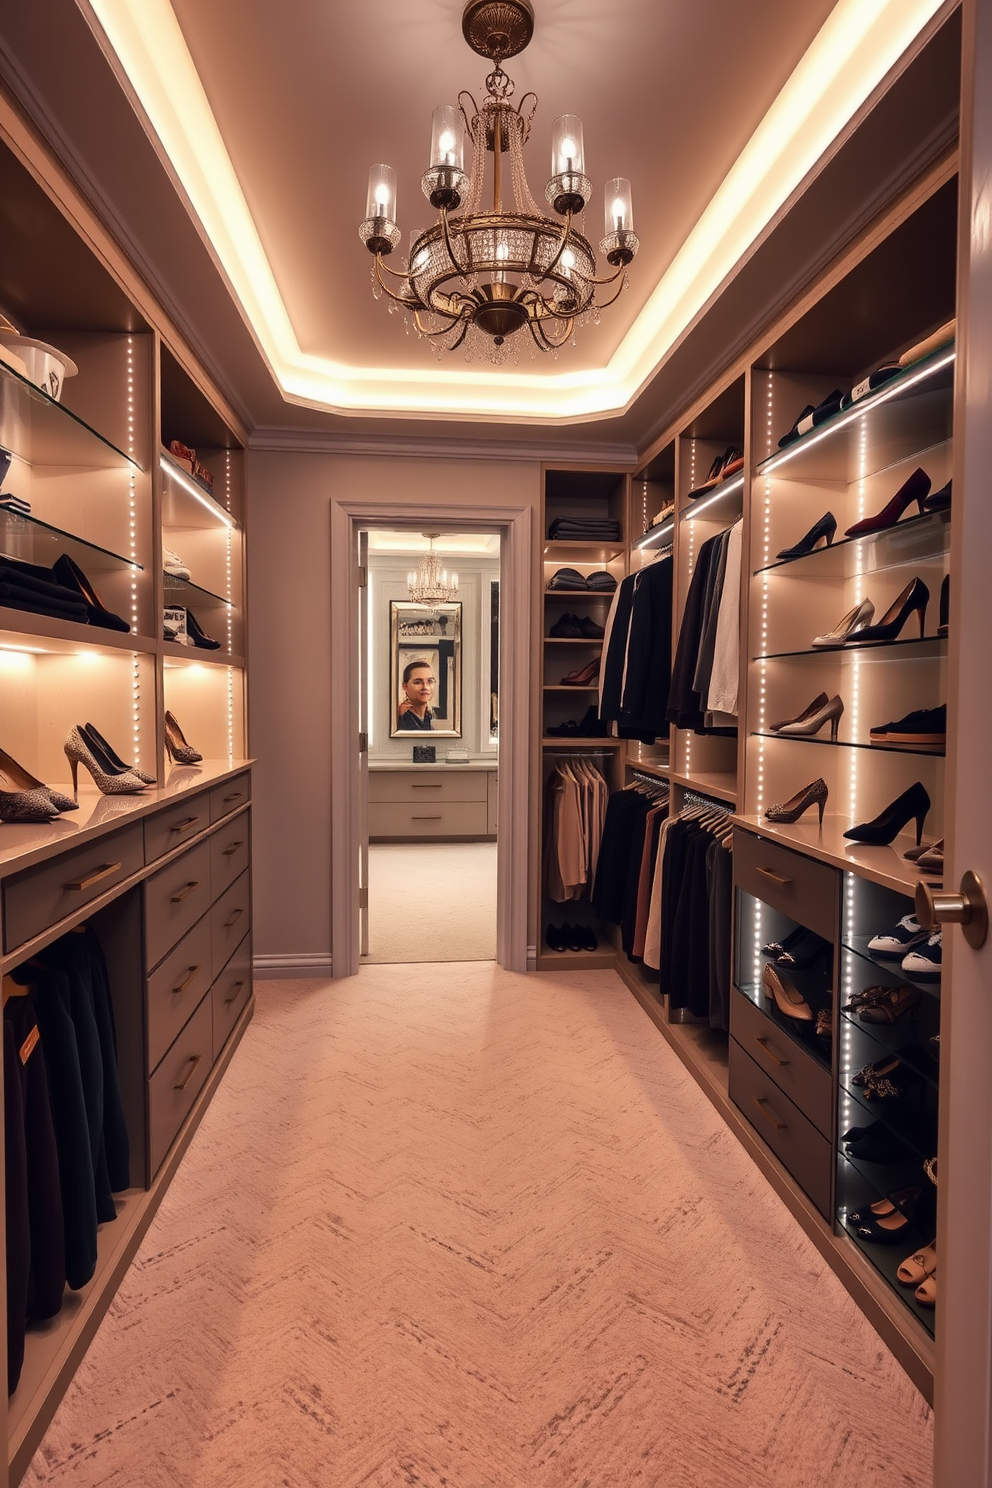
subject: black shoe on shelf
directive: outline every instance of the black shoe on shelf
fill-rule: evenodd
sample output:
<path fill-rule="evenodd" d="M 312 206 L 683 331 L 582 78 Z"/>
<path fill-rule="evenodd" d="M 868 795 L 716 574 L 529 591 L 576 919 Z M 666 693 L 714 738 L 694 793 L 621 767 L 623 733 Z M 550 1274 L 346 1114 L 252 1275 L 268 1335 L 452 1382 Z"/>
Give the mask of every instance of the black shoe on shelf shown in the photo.
<path fill-rule="evenodd" d="M 599 943 L 596 935 L 591 926 L 587 926 L 583 928 L 583 944 L 582 949 L 589 952 L 594 952 L 598 950 Z"/>
<path fill-rule="evenodd" d="M 89 625 L 124 632 L 130 632 L 130 625 L 105 607 L 85 574 L 68 554 L 61 554 L 51 569 L 58 583 L 80 596 L 86 605 Z"/>
<path fill-rule="evenodd" d="M 884 747 L 911 747 L 926 751 L 943 751 L 946 746 L 946 704 L 936 708 L 915 710 L 899 720 L 870 729 L 870 742 Z"/>
<path fill-rule="evenodd" d="M 916 782 L 870 822 L 857 825 L 844 833 L 846 839 L 870 845 L 888 846 L 908 823 L 915 817 L 917 830 L 917 846 L 921 842 L 924 822 L 931 806 L 931 800 L 922 782 Z"/>
<path fill-rule="evenodd" d="M 937 491 L 930 494 L 924 502 L 925 510 L 929 512 L 943 511 L 950 508 L 952 496 L 952 481 L 948 480 L 946 484 Z"/>
<path fill-rule="evenodd" d="M 927 586 L 918 576 L 910 582 L 892 604 L 881 620 L 862 629 L 851 640 L 859 645 L 869 642 L 896 640 L 910 615 L 916 611 L 919 618 L 920 639 L 924 639 L 926 610 L 929 602 L 930 594 Z"/>
<path fill-rule="evenodd" d="M 550 922 L 546 929 L 545 937 L 548 948 L 554 952 L 563 952 L 567 947 L 564 937 L 569 928 L 566 924 L 559 928 Z"/>
<path fill-rule="evenodd" d="M 573 617 L 579 625 L 583 639 L 603 639 L 605 635 L 605 628 L 590 617 L 585 615 L 584 617 Z"/>
<path fill-rule="evenodd" d="M 804 556 L 813 550 L 821 539 L 825 539 L 825 546 L 831 546 L 836 531 L 837 521 L 833 514 L 828 511 L 818 521 L 797 543 L 781 551 L 776 555 L 779 560 L 786 560 Z"/>
<path fill-rule="evenodd" d="M 203 631 L 192 612 L 187 607 L 186 612 L 187 633 L 192 639 L 194 646 L 204 649 L 220 649 L 221 642 L 208 637 Z"/>
<path fill-rule="evenodd" d="M 781 942 L 771 942 L 761 947 L 762 954 L 773 960 L 777 960 L 785 953 L 790 952 L 793 948 L 805 935 L 809 933 L 804 925 L 798 925 L 785 936 Z"/>
<path fill-rule="evenodd" d="M 939 621 L 937 635 L 945 638 L 948 634 L 949 612 L 949 575 L 945 575 L 941 584 L 939 600 Z"/>
<path fill-rule="evenodd" d="M 583 638 L 583 632 L 580 621 L 577 616 L 567 613 L 562 615 L 558 621 L 551 626 L 548 633 L 550 638 L 556 638 L 579 639 Z"/>

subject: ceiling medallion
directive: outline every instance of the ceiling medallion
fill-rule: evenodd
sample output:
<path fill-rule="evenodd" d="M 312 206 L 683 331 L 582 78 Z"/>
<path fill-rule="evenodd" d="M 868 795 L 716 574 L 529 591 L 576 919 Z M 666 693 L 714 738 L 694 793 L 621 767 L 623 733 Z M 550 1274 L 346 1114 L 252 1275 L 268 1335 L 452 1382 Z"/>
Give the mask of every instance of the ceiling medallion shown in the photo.
<path fill-rule="evenodd" d="M 552 172 L 544 196 L 554 218 L 535 203 L 526 180 L 523 155 L 538 102 L 531 92 L 513 106 L 514 85 L 501 63 L 526 48 L 534 29 L 530 0 L 468 0 L 463 15 L 463 34 L 473 50 L 496 64 L 485 81 L 486 95 L 480 108 L 468 92 L 459 93 L 458 106 L 440 105 L 433 113 L 430 164 L 420 184 L 439 217 L 436 225 L 411 235 L 405 272 L 392 270 L 383 261 L 402 241 L 396 221 L 396 174 L 390 166 L 377 164 L 370 169 L 366 215 L 358 234 L 374 258 L 372 292 L 411 315 L 418 331 L 438 353 L 465 345 L 467 358 L 480 351 L 497 365 L 506 359 L 508 344 L 518 360 L 517 333 L 528 328 L 533 351 L 555 352 L 590 318 L 598 323 L 600 310 L 613 303 L 626 283 L 626 269 L 640 245 L 633 229 L 630 182 L 622 177 L 608 181 L 605 190 L 605 235 L 598 245 L 613 273 L 598 278 L 595 251 L 576 224 L 593 191 L 584 169 L 582 123 L 575 115 L 562 115 L 552 130 Z M 483 209 L 483 192 L 490 172 L 492 207 Z M 608 300 L 596 302 L 597 288 L 616 286 Z M 508 175 L 514 210 L 503 204 Z M 465 133 L 472 153 L 469 171 L 465 171 Z"/>
<path fill-rule="evenodd" d="M 408 591 L 412 600 L 417 603 L 434 609 L 451 601 L 458 594 L 458 574 L 441 568 L 441 558 L 434 548 L 434 542 L 441 534 L 434 532 L 422 534 L 429 540 L 429 551 L 420 558 L 417 569 L 408 573 L 407 580 Z"/>

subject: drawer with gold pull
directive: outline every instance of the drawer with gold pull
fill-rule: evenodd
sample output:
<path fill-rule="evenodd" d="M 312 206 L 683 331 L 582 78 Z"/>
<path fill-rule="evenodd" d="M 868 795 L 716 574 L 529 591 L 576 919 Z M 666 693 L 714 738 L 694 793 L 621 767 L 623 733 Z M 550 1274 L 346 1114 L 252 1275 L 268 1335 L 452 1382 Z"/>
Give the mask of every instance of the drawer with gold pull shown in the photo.
<path fill-rule="evenodd" d="M 839 903 L 841 876 L 838 870 L 818 860 L 797 853 L 751 831 L 738 827 L 734 833 L 734 879 L 736 886 L 830 941 L 834 936 Z"/>
<path fill-rule="evenodd" d="M 181 846 L 206 830 L 210 824 L 210 806 L 208 793 L 203 791 L 190 795 L 184 795 L 176 802 L 146 818 L 144 824 L 145 852 L 145 862 L 149 863 Z"/>
<path fill-rule="evenodd" d="M 4 946 L 8 952 L 46 930 L 141 869 L 143 865 L 142 826 L 139 822 L 103 836 L 88 845 L 71 849 L 50 860 L 11 876 L 3 884 Z"/>
<path fill-rule="evenodd" d="M 249 772 L 245 772 L 214 788 L 209 793 L 210 822 L 216 822 L 226 815 L 241 808 L 250 800 L 251 792 L 250 784 L 251 778 Z"/>
<path fill-rule="evenodd" d="M 211 902 L 209 842 L 204 841 L 194 846 L 149 878 L 145 885 L 145 928 L 146 966 L 150 969 L 158 963 L 209 908 Z"/>
<path fill-rule="evenodd" d="M 246 871 L 224 892 L 211 909 L 212 963 L 215 977 L 221 971 L 249 928 L 251 921 L 250 888 L 250 874 Z"/>
<path fill-rule="evenodd" d="M 732 1037 L 729 1042 L 729 1092 L 731 1099 L 751 1125 L 825 1216 L 831 1215 L 831 1184 L 834 1160 L 832 1146 L 776 1084 Z"/>
<path fill-rule="evenodd" d="M 243 812 L 215 831 L 209 839 L 211 872 L 211 897 L 215 901 L 247 867 L 249 862 L 250 828 L 251 812 Z"/>
<path fill-rule="evenodd" d="M 247 934 L 216 979 L 211 990 L 212 1003 L 214 1059 L 218 1056 L 251 995 L 251 935 Z"/>
<path fill-rule="evenodd" d="M 210 986 L 212 978 L 211 931 L 209 915 L 205 915 L 179 942 L 148 978 L 146 1025 L 148 1070 L 153 1071 Z"/>
<path fill-rule="evenodd" d="M 152 1074 L 148 1086 L 149 1172 L 154 1177 L 207 1079 L 213 1062 L 212 1023 L 212 1002 L 209 994 L 203 997 L 198 1006 Z"/>

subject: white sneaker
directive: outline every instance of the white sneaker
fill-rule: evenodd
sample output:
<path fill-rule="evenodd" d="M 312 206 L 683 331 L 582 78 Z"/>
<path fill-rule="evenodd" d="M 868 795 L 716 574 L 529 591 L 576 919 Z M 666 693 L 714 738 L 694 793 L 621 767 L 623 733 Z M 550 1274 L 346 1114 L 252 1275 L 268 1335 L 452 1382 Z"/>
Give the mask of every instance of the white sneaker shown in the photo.
<path fill-rule="evenodd" d="M 921 927 L 914 914 L 908 914 L 902 918 L 892 930 L 874 936 L 868 943 L 868 950 L 877 956 L 904 956 L 917 945 L 927 939 L 927 933 Z"/>
<path fill-rule="evenodd" d="M 191 582 L 191 571 L 181 558 L 173 550 L 165 549 L 163 562 L 164 572 L 168 575 Z"/>
<path fill-rule="evenodd" d="M 903 971 L 920 979 L 935 980 L 941 976 L 942 962 L 942 930 L 938 929 L 930 935 L 925 945 L 913 950 L 901 962 Z"/>

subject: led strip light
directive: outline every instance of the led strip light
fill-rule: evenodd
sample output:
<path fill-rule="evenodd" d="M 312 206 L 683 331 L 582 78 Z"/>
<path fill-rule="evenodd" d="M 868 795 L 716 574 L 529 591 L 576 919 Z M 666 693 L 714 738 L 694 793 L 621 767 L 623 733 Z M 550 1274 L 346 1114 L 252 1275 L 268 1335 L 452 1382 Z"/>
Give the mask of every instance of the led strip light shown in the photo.
<path fill-rule="evenodd" d="M 131 630 L 136 636 L 139 632 L 137 505 L 135 453 L 134 366 L 134 338 L 131 334 L 127 338 L 127 428 L 129 464 L 129 554 L 131 561 Z M 132 655 L 132 747 L 134 764 L 141 766 L 140 655 L 136 650 Z"/>

